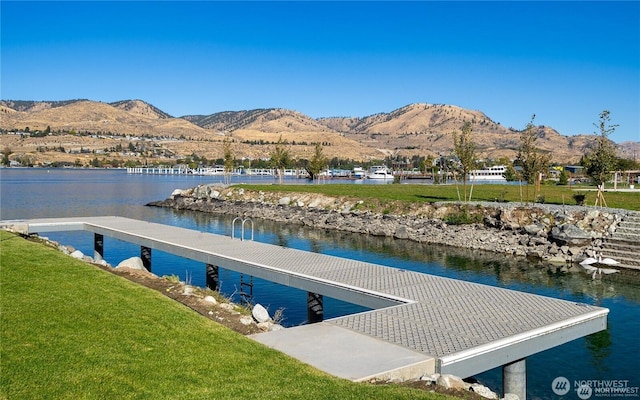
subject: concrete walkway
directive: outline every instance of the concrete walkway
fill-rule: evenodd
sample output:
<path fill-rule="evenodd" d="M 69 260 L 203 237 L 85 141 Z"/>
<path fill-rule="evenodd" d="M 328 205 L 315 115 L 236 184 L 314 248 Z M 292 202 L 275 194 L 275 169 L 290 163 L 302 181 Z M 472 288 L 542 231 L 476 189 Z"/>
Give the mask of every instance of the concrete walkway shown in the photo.
<path fill-rule="evenodd" d="M 250 335 L 253 339 L 270 347 L 276 349 L 332 375 L 354 381 L 365 381 L 373 379 L 415 378 L 427 373 L 435 373 L 435 358 L 373 337 L 367 336 L 326 322 L 322 322 L 265 333 Z"/>

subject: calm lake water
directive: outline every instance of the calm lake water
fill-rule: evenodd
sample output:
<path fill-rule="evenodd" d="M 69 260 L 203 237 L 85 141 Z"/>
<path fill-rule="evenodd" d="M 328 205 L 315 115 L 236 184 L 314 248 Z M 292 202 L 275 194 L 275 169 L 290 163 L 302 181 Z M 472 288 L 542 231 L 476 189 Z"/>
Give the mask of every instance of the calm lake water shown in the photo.
<path fill-rule="evenodd" d="M 640 273 L 616 274 L 595 282 L 585 273 L 564 273 L 520 259 L 495 254 L 344 233 L 327 232 L 255 220 L 255 240 L 259 241 L 437 275 L 606 307 L 610 309 L 607 330 L 534 355 L 527 359 L 528 398 L 558 399 L 551 389 L 551 383 L 558 376 L 565 376 L 573 386 L 575 381 L 590 380 L 599 382 L 621 380 L 630 388 L 640 387 L 638 364 L 640 347 Z M 0 169 L 0 219 L 19 219 L 49 217 L 116 215 L 229 235 L 233 215 L 224 217 L 143 206 L 148 202 L 167 198 L 175 188 L 194 188 L 197 184 L 220 182 L 221 177 L 185 176 L 130 175 L 122 170 Z M 284 308 L 284 325 L 293 326 L 303 323 L 306 317 L 306 292 L 254 279 L 254 301 L 264 305 L 272 312 Z M 204 286 L 205 274 L 204 265 L 153 250 L 154 273 L 161 275 L 178 275 L 184 280 L 188 274 L 193 284 Z M 114 266 L 126 258 L 139 255 L 139 247 L 105 237 L 105 259 Z M 93 234 L 79 232 L 48 234 L 51 239 L 73 246 L 87 254 L 93 254 Z M 325 318 L 363 311 L 359 307 L 325 297 Z M 240 275 L 220 269 L 221 290 L 228 296 L 239 291 Z M 501 386 L 501 369 L 495 369 L 476 376 L 482 383 L 499 392 Z M 255 178 L 244 178 L 248 182 L 273 182 L 273 178 Z M 564 399 L 579 399 L 575 391 L 570 391 Z M 613 397 L 593 394 L 594 398 Z M 290 183 L 307 183 L 291 179 Z M 637 392 L 630 398 L 639 398 Z"/>

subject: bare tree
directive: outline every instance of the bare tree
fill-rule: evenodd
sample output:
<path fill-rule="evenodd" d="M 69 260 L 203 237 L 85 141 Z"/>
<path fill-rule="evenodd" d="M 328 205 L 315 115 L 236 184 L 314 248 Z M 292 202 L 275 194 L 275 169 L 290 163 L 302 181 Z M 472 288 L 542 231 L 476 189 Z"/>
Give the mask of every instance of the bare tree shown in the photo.
<path fill-rule="evenodd" d="M 476 143 L 471 139 L 472 129 L 471 122 L 467 121 L 463 124 L 460 135 L 455 130 L 453 133 L 454 149 L 454 153 L 460 161 L 462 173 L 463 187 L 464 201 L 471 201 L 471 194 L 467 200 L 467 190 L 466 185 L 467 181 L 467 177 L 469 173 L 475 165 L 476 161 Z"/>
<path fill-rule="evenodd" d="M 532 182 L 536 182 L 542 172 L 549 167 L 550 155 L 544 154 L 535 146 L 540 134 L 539 129 L 534 125 L 535 113 L 529 122 L 521 133 L 518 154 L 516 159 L 521 168 L 520 174 L 521 178 L 526 181 L 526 202 L 529 203 L 529 186 Z M 534 196 L 536 194 L 534 190 Z"/>

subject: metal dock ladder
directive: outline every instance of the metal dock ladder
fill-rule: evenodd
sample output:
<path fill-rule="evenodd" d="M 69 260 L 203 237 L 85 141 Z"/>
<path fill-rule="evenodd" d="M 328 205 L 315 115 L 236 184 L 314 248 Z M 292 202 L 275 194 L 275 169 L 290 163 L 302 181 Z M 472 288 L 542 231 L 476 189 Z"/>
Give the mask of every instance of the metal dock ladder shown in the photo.
<path fill-rule="evenodd" d="M 243 302 L 248 305 L 253 305 L 253 276 L 249 275 L 248 277 L 248 281 L 245 280 L 245 275 L 241 273 L 240 276 L 240 290 L 239 294 Z M 240 238 L 241 242 L 245 240 L 245 225 L 248 221 L 251 225 L 250 240 L 253 241 L 254 237 L 254 226 L 253 222 L 251 218 L 236 217 L 232 222 L 232 230 L 231 235 L 232 239 L 235 239 L 235 226 L 237 221 L 241 221 L 240 230 L 241 228 Z"/>

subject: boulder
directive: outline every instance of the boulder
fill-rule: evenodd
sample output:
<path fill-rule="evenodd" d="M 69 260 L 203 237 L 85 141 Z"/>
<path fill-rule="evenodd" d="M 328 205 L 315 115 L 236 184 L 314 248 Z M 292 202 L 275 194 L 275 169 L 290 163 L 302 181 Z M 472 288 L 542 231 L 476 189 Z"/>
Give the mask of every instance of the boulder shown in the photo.
<path fill-rule="evenodd" d="M 102 259 L 100 260 L 95 260 L 96 264 L 107 267 L 108 265 L 109 267 L 109 263 L 106 260 Z"/>
<path fill-rule="evenodd" d="M 217 300 L 212 296 L 208 295 L 209 296 L 205 296 L 203 300 L 208 303 L 213 304 L 217 304 Z"/>
<path fill-rule="evenodd" d="M 79 250 L 74 250 L 70 255 L 71 257 L 82 260 L 84 258 L 84 254 Z"/>
<path fill-rule="evenodd" d="M 397 227 L 394 234 L 394 237 L 398 239 L 407 239 L 409 238 L 409 234 L 406 226 L 402 225 L 401 225 Z"/>
<path fill-rule="evenodd" d="M 289 205 L 291 201 L 291 198 L 287 196 L 280 198 L 278 202 L 279 205 Z"/>
<path fill-rule="evenodd" d="M 170 197 L 171 199 L 175 199 L 176 197 L 185 196 L 186 196 L 190 194 L 189 190 L 177 189 L 176 189 L 171 193 Z"/>
<path fill-rule="evenodd" d="M 268 312 L 262 305 L 258 304 L 257 304 L 253 307 L 252 311 L 252 315 L 253 317 L 258 323 L 270 321 L 271 319 Z"/>
<path fill-rule="evenodd" d="M 321 200 L 318 198 L 316 198 L 312 200 L 308 205 L 309 208 L 316 208 L 320 206 L 321 204 Z"/>
<path fill-rule="evenodd" d="M 551 264 L 558 265 L 562 265 L 566 264 L 567 260 L 562 256 L 552 256 L 544 258 L 545 261 Z"/>
<path fill-rule="evenodd" d="M 568 254 L 572 256 L 577 256 L 583 253 L 582 249 L 579 247 L 570 247 L 568 251 Z"/>
<path fill-rule="evenodd" d="M 478 383 L 473 383 L 469 389 L 471 391 L 485 398 L 492 399 L 498 399 L 499 397 L 497 394 L 485 386 Z"/>
<path fill-rule="evenodd" d="M 193 196 L 197 199 L 204 199 L 208 197 L 209 197 L 209 186 L 207 185 L 198 185 L 193 191 Z"/>
<path fill-rule="evenodd" d="M 459 377 L 453 375 L 447 374 L 442 374 L 436 381 L 437 385 L 441 386 L 445 388 L 462 389 L 467 390 L 471 386 L 465 382 Z"/>
<path fill-rule="evenodd" d="M 424 375 L 419 379 L 422 381 L 424 381 L 431 385 L 436 384 L 437 381 L 440 376 L 440 374 L 438 373 L 433 373 L 435 374 Z"/>
<path fill-rule="evenodd" d="M 554 241 L 561 245 L 576 246 L 585 246 L 591 244 L 591 235 L 575 225 L 571 224 L 565 224 L 557 227 L 552 228 L 551 232 L 551 236 Z"/>
<path fill-rule="evenodd" d="M 540 231 L 544 230 L 544 226 L 536 224 L 531 224 L 524 226 L 523 229 L 527 234 L 532 235 L 537 235 L 541 232 Z"/>
<path fill-rule="evenodd" d="M 127 268 L 135 270 L 148 271 L 144 266 L 142 259 L 139 257 L 133 257 L 129 258 L 122 261 L 115 267 L 118 268 Z"/>

